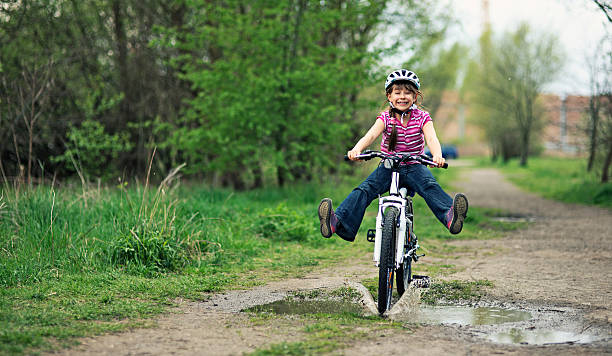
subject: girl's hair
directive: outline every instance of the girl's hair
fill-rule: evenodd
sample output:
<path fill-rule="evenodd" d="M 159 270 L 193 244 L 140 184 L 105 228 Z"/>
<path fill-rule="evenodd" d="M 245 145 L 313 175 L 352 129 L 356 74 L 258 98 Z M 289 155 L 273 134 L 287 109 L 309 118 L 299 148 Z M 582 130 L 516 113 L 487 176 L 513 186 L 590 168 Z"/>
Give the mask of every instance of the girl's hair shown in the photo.
<path fill-rule="evenodd" d="M 407 81 L 400 81 L 393 84 L 387 88 L 386 93 L 387 97 L 397 86 L 401 89 L 409 90 L 415 93 L 416 99 L 415 104 L 420 106 L 423 99 L 423 93 L 418 89 L 411 83 Z M 393 152 L 395 150 L 397 142 L 397 130 L 395 121 L 392 126 L 392 131 L 391 135 L 389 139 L 389 151 Z M 387 99 L 383 105 L 387 106 L 391 117 L 395 117 L 394 111 Z"/>

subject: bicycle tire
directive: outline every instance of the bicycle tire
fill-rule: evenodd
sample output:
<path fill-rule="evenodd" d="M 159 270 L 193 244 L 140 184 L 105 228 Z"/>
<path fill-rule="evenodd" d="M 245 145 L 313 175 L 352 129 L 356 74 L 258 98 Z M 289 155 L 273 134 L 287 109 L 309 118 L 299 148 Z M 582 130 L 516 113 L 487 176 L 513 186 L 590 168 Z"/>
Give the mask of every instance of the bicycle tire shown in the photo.
<path fill-rule="evenodd" d="M 396 272 L 396 279 L 398 296 L 401 297 L 405 292 L 408 288 L 411 282 L 412 278 L 412 269 L 411 271 L 412 257 L 407 257 L 409 258 L 405 258 L 399 269 Z"/>
<path fill-rule="evenodd" d="M 383 222 L 383 227 L 381 239 L 381 248 L 379 268 L 378 306 L 378 310 L 380 315 L 390 308 L 392 297 L 393 285 L 395 266 L 395 246 L 398 216 L 399 211 L 396 207 L 391 207 L 386 210 Z"/>
<path fill-rule="evenodd" d="M 398 296 L 401 297 L 408 288 L 412 280 L 412 256 L 404 258 L 403 262 L 400 266 L 396 273 L 396 279 Z M 413 241 L 412 224 L 412 219 L 411 217 L 413 213 L 412 203 L 411 199 L 408 199 L 408 203 L 406 208 L 407 212 L 406 213 L 410 220 L 406 225 L 406 246 L 404 246 L 404 255 L 413 248 L 415 244 L 415 241 Z"/>

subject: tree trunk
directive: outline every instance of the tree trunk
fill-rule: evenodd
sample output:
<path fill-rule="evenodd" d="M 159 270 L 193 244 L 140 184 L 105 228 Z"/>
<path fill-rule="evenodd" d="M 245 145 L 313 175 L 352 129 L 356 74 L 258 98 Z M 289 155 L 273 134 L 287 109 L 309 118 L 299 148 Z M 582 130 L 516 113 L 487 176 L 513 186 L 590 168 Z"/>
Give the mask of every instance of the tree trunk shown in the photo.
<path fill-rule="evenodd" d="M 281 187 L 285 186 L 287 178 L 287 170 L 285 167 L 279 166 L 277 168 L 277 184 Z"/>
<path fill-rule="evenodd" d="M 132 103 L 131 92 L 129 86 L 129 72 L 127 54 L 127 38 L 124 26 L 122 7 L 121 8 L 122 0 L 114 0 L 112 3 L 112 8 L 116 46 L 118 54 L 117 59 L 117 64 L 119 71 L 119 83 L 121 92 L 123 92 L 124 96 L 120 106 L 121 113 L 120 122 L 125 123 L 129 122 L 131 118 L 131 111 Z M 121 126 L 118 122 L 116 126 Z"/>
<path fill-rule="evenodd" d="M 599 106 L 594 96 L 591 96 L 589 104 L 589 111 L 591 127 L 589 147 L 589 155 L 587 167 L 587 171 L 591 171 L 594 163 L 596 150 L 597 140 L 597 131 L 599 116 Z"/>
<path fill-rule="evenodd" d="M 610 166 L 612 162 L 612 142 L 611 142 L 608 148 L 608 150 L 603 166 L 601 181 L 603 183 L 607 183 L 609 180 L 609 174 Z"/>
<path fill-rule="evenodd" d="M 529 146 L 530 134 L 530 127 L 523 129 L 523 131 L 521 134 L 521 141 L 522 146 L 520 151 L 521 153 L 520 161 L 520 165 L 521 167 L 525 167 L 527 166 L 530 144 Z"/>
<path fill-rule="evenodd" d="M 262 166 L 257 165 L 253 168 L 254 182 L 253 189 L 262 188 L 263 186 L 263 171 L 261 167 Z"/>
<path fill-rule="evenodd" d="M 27 177 L 27 182 L 28 186 L 32 186 L 31 177 L 32 162 L 33 150 L 33 128 L 34 122 L 32 121 L 30 126 L 28 128 L 28 156 Z"/>
<path fill-rule="evenodd" d="M 524 147 L 521 152 L 520 162 L 520 166 L 522 167 L 526 167 L 528 162 L 528 145 L 527 143 L 527 147 Z"/>
<path fill-rule="evenodd" d="M 234 172 L 230 174 L 231 179 L 233 188 L 238 191 L 242 191 L 246 190 L 246 185 L 244 181 L 243 176 L 238 172 Z"/>

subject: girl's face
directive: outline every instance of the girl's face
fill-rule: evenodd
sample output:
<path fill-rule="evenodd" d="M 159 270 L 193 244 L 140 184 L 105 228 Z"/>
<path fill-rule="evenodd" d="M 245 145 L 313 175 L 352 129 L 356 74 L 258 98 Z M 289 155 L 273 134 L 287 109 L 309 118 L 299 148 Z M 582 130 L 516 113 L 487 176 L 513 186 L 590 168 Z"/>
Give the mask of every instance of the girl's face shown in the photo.
<path fill-rule="evenodd" d="M 392 103 L 394 107 L 401 111 L 405 111 L 409 109 L 416 101 L 417 95 L 416 91 L 407 85 L 393 85 L 392 89 L 387 95 L 388 100 Z"/>

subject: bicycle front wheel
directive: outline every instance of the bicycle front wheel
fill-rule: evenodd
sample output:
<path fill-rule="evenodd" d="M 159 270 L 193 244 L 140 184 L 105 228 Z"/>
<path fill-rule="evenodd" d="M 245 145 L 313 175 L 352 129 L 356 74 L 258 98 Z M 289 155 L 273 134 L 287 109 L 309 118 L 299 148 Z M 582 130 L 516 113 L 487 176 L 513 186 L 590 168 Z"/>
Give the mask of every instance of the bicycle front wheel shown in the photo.
<path fill-rule="evenodd" d="M 395 248 L 397 225 L 399 210 L 393 206 L 387 209 L 384 217 L 382 234 L 381 239 L 381 248 L 379 268 L 378 308 L 379 314 L 382 314 L 390 308 L 392 297 L 395 263 Z"/>

